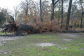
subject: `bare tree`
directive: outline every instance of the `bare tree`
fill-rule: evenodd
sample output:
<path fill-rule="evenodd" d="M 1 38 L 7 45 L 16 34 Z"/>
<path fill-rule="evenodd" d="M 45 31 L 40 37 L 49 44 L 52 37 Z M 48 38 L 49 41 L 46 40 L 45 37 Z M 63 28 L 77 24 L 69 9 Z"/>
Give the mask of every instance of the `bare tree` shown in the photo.
<path fill-rule="evenodd" d="M 31 0 L 24 0 L 23 2 L 22 0 L 21 7 L 24 11 L 26 16 L 28 16 L 28 12 L 30 1 Z"/>
<path fill-rule="evenodd" d="M 14 10 L 14 18 L 16 19 L 19 12 L 18 7 L 15 7 Z"/>
<path fill-rule="evenodd" d="M 63 5 L 64 1 L 63 3 L 64 0 L 61 0 L 61 27 L 62 29 L 63 19 Z"/>
<path fill-rule="evenodd" d="M 40 0 L 40 17 L 41 21 L 43 21 L 42 16 L 42 0 Z"/>
<path fill-rule="evenodd" d="M 80 27 L 81 29 L 83 26 L 83 4 L 82 6 L 83 0 L 79 0 L 81 9 L 81 16 Z"/>
<path fill-rule="evenodd" d="M 66 23 L 66 30 L 68 30 L 69 26 L 70 19 L 70 15 L 71 11 L 72 3 L 73 0 L 69 0 L 69 4 L 67 16 Z"/>
<path fill-rule="evenodd" d="M 52 8 L 51 13 L 51 22 L 54 18 L 54 11 L 56 3 L 60 0 L 52 0 L 52 3 L 51 10 Z"/>

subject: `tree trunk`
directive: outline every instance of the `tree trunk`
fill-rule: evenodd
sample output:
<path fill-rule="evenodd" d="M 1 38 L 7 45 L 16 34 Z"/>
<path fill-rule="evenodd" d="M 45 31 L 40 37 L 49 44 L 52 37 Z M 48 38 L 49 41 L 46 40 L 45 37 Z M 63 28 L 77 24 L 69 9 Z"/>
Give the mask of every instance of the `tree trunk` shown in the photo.
<path fill-rule="evenodd" d="M 52 0 L 52 3 L 51 10 L 52 8 L 51 13 L 51 22 L 54 18 L 54 10 L 55 6 L 59 0 L 55 1 L 56 0 Z"/>
<path fill-rule="evenodd" d="M 63 19 L 63 0 L 61 0 L 61 8 L 62 6 L 61 11 L 61 27 L 62 29 Z"/>
<path fill-rule="evenodd" d="M 42 14 L 42 0 L 40 0 L 40 15 L 41 23 L 43 21 Z"/>
<path fill-rule="evenodd" d="M 29 7 L 28 3 L 29 4 L 28 0 L 26 0 L 26 6 L 25 15 L 28 16 L 28 5 Z"/>
<path fill-rule="evenodd" d="M 72 4 L 72 0 L 69 0 L 69 4 L 67 17 L 66 22 L 66 29 L 67 31 L 69 27 L 70 17 L 71 10 Z"/>
<path fill-rule="evenodd" d="M 83 9 L 82 2 L 80 0 L 81 12 L 81 16 L 80 27 L 81 29 L 83 26 Z"/>
<path fill-rule="evenodd" d="M 52 6 L 51 17 L 51 22 L 54 18 L 54 0 L 52 0 Z"/>

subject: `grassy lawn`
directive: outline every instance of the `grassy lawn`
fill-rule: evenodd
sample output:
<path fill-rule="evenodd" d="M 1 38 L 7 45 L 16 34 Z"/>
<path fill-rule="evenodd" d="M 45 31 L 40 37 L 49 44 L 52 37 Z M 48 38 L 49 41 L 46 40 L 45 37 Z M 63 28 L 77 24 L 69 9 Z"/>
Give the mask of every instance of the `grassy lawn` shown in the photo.
<path fill-rule="evenodd" d="M 58 33 L 60 34 L 56 33 L 47 33 L 43 34 L 32 34 L 27 36 L 23 36 L 23 38 L 19 38 L 21 39 L 7 41 L 7 42 L 4 46 L 0 46 L 0 50 L 4 50 L 2 51 L 7 50 L 8 52 L 9 53 L 1 54 L 0 55 L 1 56 L 84 56 L 84 34 L 62 34 Z M 40 46 L 35 45 L 39 43 L 53 43 L 56 45 L 52 46 L 46 46 L 44 47 Z"/>

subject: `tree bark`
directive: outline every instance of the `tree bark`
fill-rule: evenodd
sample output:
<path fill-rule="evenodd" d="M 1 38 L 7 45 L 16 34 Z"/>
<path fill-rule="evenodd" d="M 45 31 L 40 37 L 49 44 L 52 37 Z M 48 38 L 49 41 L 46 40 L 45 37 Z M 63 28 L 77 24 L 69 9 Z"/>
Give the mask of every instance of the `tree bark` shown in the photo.
<path fill-rule="evenodd" d="M 28 16 L 28 8 L 29 4 L 28 0 L 24 0 L 26 1 L 26 6 L 25 15 Z"/>
<path fill-rule="evenodd" d="M 82 1 L 80 0 L 81 12 L 81 16 L 80 27 L 81 29 L 83 26 L 83 10 Z"/>
<path fill-rule="evenodd" d="M 42 13 L 42 0 L 40 0 L 40 16 L 41 22 L 43 22 Z"/>
<path fill-rule="evenodd" d="M 69 27 L 70 17 L 71 10 L 72 4 L 72 0 L 69 0 L 69 4 L 67 17 L 66 22 L 66 29 L 67 31 Z"/>
<path fill-rule="evenodd" d="M 61 27 L 62 29 L 63 19 L 63 0 L 61 0 L 61 8 L 62 6 L 61 11 Z"/>
<path fill-rule="evenodd" d="M 54 18 L 54 12 L 55 6 L 59 0 L 55 1 L 56 0 L 52 0 L 52 3 L 51 10 L 52 8 L 51 13 L 51 22 Z"/>
<path fill-rule="evenodd" d="M 52 7 L 51 16 L 51 22 L 54 18 L 54 0 L 52 0 L 52 5 L 51 9 Z"/>

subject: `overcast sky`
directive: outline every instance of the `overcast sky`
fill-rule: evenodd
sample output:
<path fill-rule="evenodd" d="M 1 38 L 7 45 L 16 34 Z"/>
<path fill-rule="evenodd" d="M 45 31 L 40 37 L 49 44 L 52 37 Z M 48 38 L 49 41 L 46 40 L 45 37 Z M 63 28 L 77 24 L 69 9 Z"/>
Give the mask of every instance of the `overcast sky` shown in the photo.
<path fill-rule="evenodd" d="M 14 10 L 12 9 L 19 4 L 21 0 L 0 0 L 0 6 L 1 8 L 5 8 L 10 10 Z"/>
<path fill-rule="evenodd" d="M 9 11 L 13 11 L 15 9 L 13 8 L 20 4 L 20 2 L 23 0 L 0 0 L 0 6 L 1 8 L 5 8 L 9 10 Z M 40 0 L 36 0 L 34 1 L 38 1 Z"/>

